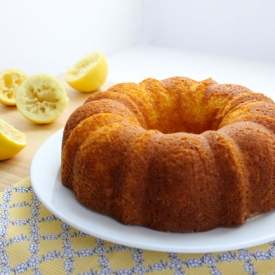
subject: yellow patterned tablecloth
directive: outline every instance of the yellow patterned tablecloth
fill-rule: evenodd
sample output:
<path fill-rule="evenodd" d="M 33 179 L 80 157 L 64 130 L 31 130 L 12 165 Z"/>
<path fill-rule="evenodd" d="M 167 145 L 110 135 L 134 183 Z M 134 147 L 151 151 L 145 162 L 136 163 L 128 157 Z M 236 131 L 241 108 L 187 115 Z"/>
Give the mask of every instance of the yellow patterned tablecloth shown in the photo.
<path fill-rule="evenodd" d="M 236 275 L 249 274 L 275 275 L 275 241 L 251 248 L 217 253 L 190 254 L 159 252 L 144 250 L 108 242 L 88 235 L 66 224 L 49 212 L 38 200 L 31 187 L 29 177 L 0 193 L 0 207 L 1 211 L 0 222 L 0 274 L 64 274 L 103 275 L 112 274 L 121 275 L 144 274 L 202 275 L 207 274 L 212 275 L 231 274 Z"/>

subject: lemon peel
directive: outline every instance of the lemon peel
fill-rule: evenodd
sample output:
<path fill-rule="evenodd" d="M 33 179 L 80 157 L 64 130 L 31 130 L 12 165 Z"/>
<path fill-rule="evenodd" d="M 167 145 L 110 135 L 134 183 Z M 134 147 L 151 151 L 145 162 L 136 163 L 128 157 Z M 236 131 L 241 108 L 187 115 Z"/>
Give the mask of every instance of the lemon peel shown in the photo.
<path fill-rule="evenodd" d="M 7 69 L 5 70 L 0 72 L 0 103 L 1 103 L 7 106 L 12 106 L 16 105 L 15 96 L 16 91 L 18 87 L 22 82 L 28 78 L 27 74 L 17 69 Z"/>
<path fill-rule="evenodd" d="M 87 55 L 81 59 L 68 69 L 65 75 L 65 79 L 68 84 L 74 89 L 83 92 L 90 92 L 98 90 L 104 83 L 106 81 L 108 73 L 108 66 L 106 58 L 104 54 L 98 50 Z"/>
<path fill-rule="evenodd" d="M 17 90 L 16 95 L 16 104 L 18 109 L 23 116 L 27 119 L 37 124 L 47 124 L 52 122 L 60 116 L 66 107 L 68 103 L 68 99 L 66 91 L 64 85 L 58 79 L 51 75 L 45 74 L 36 74 L 31 76 L 20 85 Z"/>
<path fill-rule="evenodd" d="M 1 148 L 0 153 L 0 160 L 10 159 L 16 155 L 25 147 L 27 143 L 27 139 L 25 134 L 16 129 L 11 125 L 5 121 L 1 119 L 0 120 L 0 144 Z"/>

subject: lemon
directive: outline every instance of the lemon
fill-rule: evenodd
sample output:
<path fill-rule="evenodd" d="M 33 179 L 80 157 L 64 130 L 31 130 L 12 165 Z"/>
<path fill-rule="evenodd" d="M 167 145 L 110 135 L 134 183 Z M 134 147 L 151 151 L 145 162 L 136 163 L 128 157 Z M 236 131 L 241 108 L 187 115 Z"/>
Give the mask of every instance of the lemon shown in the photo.
<path fill-rule="evenodd" d="M 98 90 L 102 86 L 106 80 L 108 73 L 108 66 L 107 61 L 104 54 L 99 51 L 90 53 L 76 63 L 72 67 L 68 69 L 65 75 L 65 79 L 68 84 L 73 88 L 79 91 L 86 92 L 90 92 Z"/>
<path fill-rule="evenodd" d="M 1 103 L 8 106 L 12 106 L 16 105 L 15 98 L 15 93 L 18 87 L 24 80 L 28 78 L 27 74 L 19 70 L 15 69 L 8 69 L 1 72 L 0 73 L 0 103 Z"/>
<path fill-rule="evenodd" d="M 25 134 L 16 129 L 11 125 L 4 121 L 4 120 L 0 119 L 0 160 L 3 160 L 8 159 L 13 157 L 21 151 L 26 145 L 27 144 L 27 140 Z"/>
<path fill-rule="evenodd" d="M 53 76 L 46 74 L 36 74 L 31 76 L 22 83 L 18 88 L 16 94 L 16 104 L 18 109 L 23 116 L 29 120 L 37 124 L 47 124 L 52 122 L 59 117 L 66 107 L 68 102 L 67 94 L 64 86 L 58 79 Z"/>

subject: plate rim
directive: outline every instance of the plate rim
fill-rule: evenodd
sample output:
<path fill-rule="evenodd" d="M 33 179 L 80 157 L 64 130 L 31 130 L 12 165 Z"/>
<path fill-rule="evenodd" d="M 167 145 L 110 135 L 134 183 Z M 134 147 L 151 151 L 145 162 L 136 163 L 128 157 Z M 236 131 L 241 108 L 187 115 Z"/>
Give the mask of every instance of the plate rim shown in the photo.
<path fill-rule="evenodd" d="M 245 239 L 239 239 L 234 243 L 235 237 L 240 235 L 240 231 L 242 235 L 246 229 L 251 233 L 255 234 L 256 229 L 252 230 L 254 225 L 258 226 L 257 219 L 253 218 L 248 221 L 242 226 L 234 228 L 217 228 L 206 232 L 188 233 L 181 233 L 161 232 L 139 226 L 130 226 L 124 225 L 111 218 L 88 209 L 78 203 L 75 198 L 72 191 L 65 187 L 61 183 L 60 177 L 61 151 L 61 143 L 63 127 L 47 139 L 39 148 L 36 152 L 32 161 L 30 169 L 30 178 L 32 187 L 37 197 L 46 208 L 60 219 L 73 227 L 97 238 L 100 238 L 115 243 L 138 248 L 162 252 L 187 253 L 206 253 L 219 252 L 247 248 L 275 240 L 275 232 L 268 230 L 268 234 L 263 234 L 255 239 L 249 239 L 249 234 L 244 235 Z M 51 182 L 55 178 L 61 189 L 56 192 L 64 192 L 70 202 L 79 206 L 81 211 L 80 216 L 87 212 L 94 218 L 93 223 L 103 222 L 103 225 L 112 225 L 114 230 L 113 235 L 108 231 L 108 235 L 102 231 L 87 228 L 87 220 L 82 219 L 82 223 L 77 223 L 72 220 L 73 216 L 71 213 L 61 211 L 53 205 L 53 201 L 49 198 L 50 194 L 54 199 L 55 193 L 49 194 L 54 188 L 55 183 Z M 275 210 L 258 216 L 263 220 L 275 221 Z M 46 158 L 52 160 L 41 171 L 40 167 L 40 162 Z M 209 238 L 216 243 L 209 245 L 206 241 L 198 246 L 197 241 L 202 241 Z M 126 237 L 132 236 L 133 238 L 126 239 L 116 230 L 122 230 Z M 43 183 L 48 180 L 51 188 L 45 189 Z M 51 146 L 58 150 L 46 150 Z M 181 240 L 186 243 L 179 246 Z M 225 242 L 228 237 L 232 242 Z M 99 228 L 104 229 L 100 223 Z"/>

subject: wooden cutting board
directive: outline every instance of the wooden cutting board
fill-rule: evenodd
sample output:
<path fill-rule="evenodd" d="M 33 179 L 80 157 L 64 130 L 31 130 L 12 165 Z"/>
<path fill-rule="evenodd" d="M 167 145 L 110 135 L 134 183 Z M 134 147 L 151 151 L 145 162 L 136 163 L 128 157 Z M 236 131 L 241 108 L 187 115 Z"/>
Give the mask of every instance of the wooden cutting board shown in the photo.
<path fill-rule="evenodd" d="M 27 146 L 17 155 L 11 159 L 0 161 L 0 190 L 2 190 L 29 176 L 30 172 L 30 166 L 34 155 L 36 151 L 43 143 L 47 139 L 53 134 L 64 126 L 70 114 L 88 98 L 88 97 L 94 93 L 81 93 L 68 86 L 64 79 L 64 75 L 57 77 L 64 83 L 69 99 L 69 103 L 65 110 L 60 117 L 51 124 L 43 125 L 38 125 L 31 122 L 24 118 L 17 109 L 16 107 L 8 107 L 0 104 L 0 118 L 9 123 L 19 130 L 26 134 L 27 138 Z M 115 83 L 106 82 L 100 90 L 105 90 Z M 1 144 L 0 149 L 1 151 Z"/>

